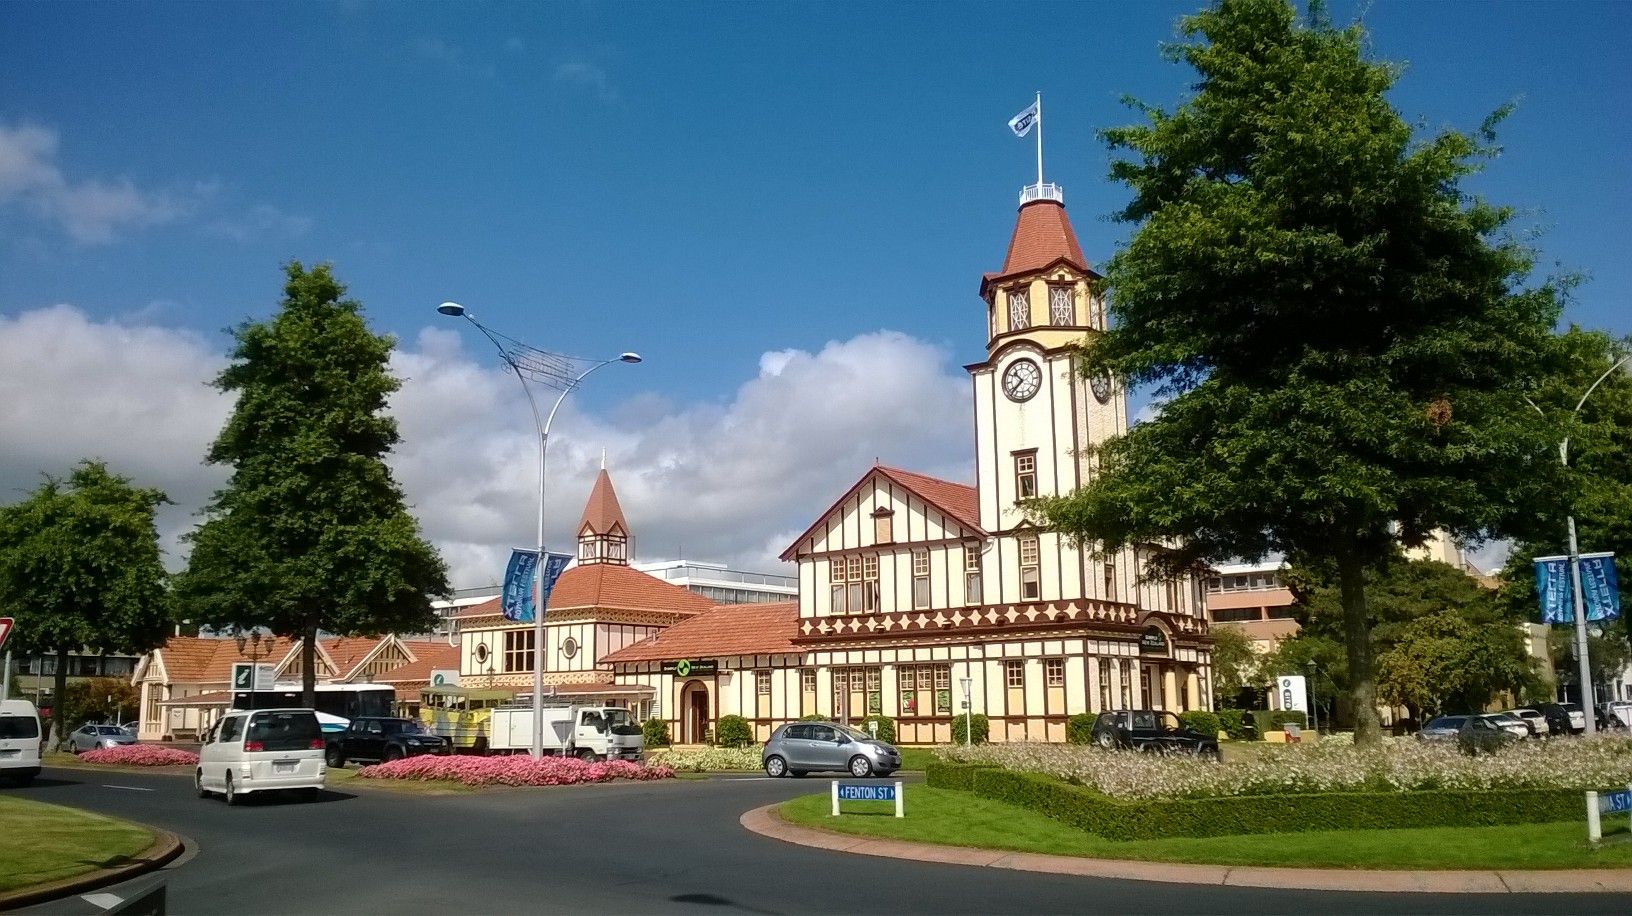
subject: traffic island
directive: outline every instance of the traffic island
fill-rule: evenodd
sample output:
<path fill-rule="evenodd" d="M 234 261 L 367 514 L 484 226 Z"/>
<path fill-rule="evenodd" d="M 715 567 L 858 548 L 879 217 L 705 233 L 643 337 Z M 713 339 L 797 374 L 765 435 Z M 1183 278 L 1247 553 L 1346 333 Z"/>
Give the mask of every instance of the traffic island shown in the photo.
<path fill-rule="evenodd" d="M 876 812 L 855 804 L 839 817 L 831 817 L 829 795 L 814 795 L 750 811 L 740 818 L 744 828 L 778 840 L 836 851 L 911 860 L 1105 878 L 1181 883 L 1322 890 L 1470 893 L 1632 892 L 1632 843 L 1590 847 L 1576 824 L 1362 831 L 1332 831 L 1112 842 L 1075 829 L 1030 810 L 951 790 L 910 788 L 905 818 L 894 818 L 893 806 L 879 805 Z"/>
<path fill-rule="evenodd" d="M 176 858 L 182 850 L 180 839 L 168 832 L 82 810 L 11 797 L 0 797 L 0 874 L 0 911 L 6 911 L 112 884 L 159 868 Z"/>

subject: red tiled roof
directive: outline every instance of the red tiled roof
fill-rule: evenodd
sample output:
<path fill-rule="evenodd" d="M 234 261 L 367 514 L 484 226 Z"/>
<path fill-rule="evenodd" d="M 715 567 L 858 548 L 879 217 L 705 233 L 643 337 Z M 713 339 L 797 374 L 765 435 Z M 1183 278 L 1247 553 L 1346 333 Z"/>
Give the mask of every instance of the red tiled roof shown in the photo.
<path fill-rule="evenodd" d="M 562 573 L 551 592 L 547 607 L 548 611 L 588 607 L 667 611 L 682 614 L 698 614 L 715 607 L 713 601 L 689 590 L 621 564 L 598 563 L 585 566 L 573 566 Z M 496 597 L 455 616 L 461 620 L 499 616 L 502 612 L 500 598 Z"/>
<path fill-rule="evenodd" d="M 335 637 L 337 638 L 320 639 L 318 643 L 333 664 L 336 678 L 346 678 L 383 641 L 384 637 Z"/>
<path fill-rule="evenodd" d="M 768 603 L 717 606 L 705 613 L 670 626 L 652 637 L 603 657 L 602 663 L 617 663 L 675 660 L 685 658 L 787 653 L 799 651 L 792 641 L 797 631 L 798 607 L 796 602 Z"/>
<path fill-rule="evenodd" d="M 1062 258 L 1085 271 L 1088 265 L 1061 202 L 1040 199 L 1021 206 L 1002 270 L 1002 276 L 1042 269 Z"/>
<path fill-rule="evenodd" d="M 372 678 L 377 683 L 400 684 L 406 682 L 419 682 L 427 686 L 433 669 L 458 669 L 460 665 L 460 650 L 458 646 L 450 646 L 444 641 L 404 641 L 403 645 L 412 653 L 416 660 L 389 670 Z"/>
<path fill-rule="evenodd" d="M 877 470 L 932 504 L 946 512 L 965 527 L 980 531 L 978 493 L 975 487 L 896 468 L 880 466 Z"/>
<path fill-rule="evenodd" d="M 607 471 L 603 467 L 598 473 L 587 501 L 578 528 L 581 533 L 586 527 L 595 534 L 608 534 L 616 530 L 626 535 L 629 531 L 629 526 L 623 514 Z"/>
<path fill-rule="evenodd" d="M 212 638 L 172 636 L 157 651 L 171 683 L 226 683 L 230 680 L 232 663 L 252 660 L 246 654 L 240 654 L 235 640 L 228 638 Z M 266 653 L 258 661 L 276 664 L 288 655 L 295 644 L 285 637 L 274 637 L 267 653 L 267 642 L 263 638 L 260 651 Z"/>

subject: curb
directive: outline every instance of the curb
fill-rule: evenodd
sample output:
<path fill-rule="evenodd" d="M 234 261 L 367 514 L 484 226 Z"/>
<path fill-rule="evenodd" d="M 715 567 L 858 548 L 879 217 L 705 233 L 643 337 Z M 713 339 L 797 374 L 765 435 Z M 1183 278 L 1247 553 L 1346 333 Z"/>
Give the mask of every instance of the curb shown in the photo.
<path fill-rule="evenodd" d="M 178 834 L 147 825 L 140 825 L 154 833 L 154 843 L 132 861 L 116 867 L 101 869 L 40 885 L 0 894 L 0 911 L 8 911 L 73 895 L 128 880 L 159 869 L 173 861 L 183 853 L 185 846 Z"/>
<path fill-rule="evenodd" d="M 1632 869 L 1379 871 L 1277 867 L 1206 865 L 1125 860 L 1113 860 L 986 849 L 871 838 L 794 825 L 780 818 L 773 803 L 743 813 L 738 823 L 751 832 L 785 842 L 833 851 L 916 861 L 1078 876 L 1172 883 L 1282 889 L 1443 894 L 1632 893 Z"/>

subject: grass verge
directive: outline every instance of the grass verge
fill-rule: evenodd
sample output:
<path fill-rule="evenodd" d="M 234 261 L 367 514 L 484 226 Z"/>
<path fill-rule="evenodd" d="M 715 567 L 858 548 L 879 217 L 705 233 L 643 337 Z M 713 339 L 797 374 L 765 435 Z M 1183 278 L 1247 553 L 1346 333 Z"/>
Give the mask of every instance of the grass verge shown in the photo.
<path fill-rule="evenodd" d="M 906 794 L 904 819 L 893 818 L 893 803 L 844 803 L 842 817 L 831 818 L 829 795 L 804 796 L 780 805 L 779 813 L 788 822 L 849 834 L 947 845 L 1098 858 L 1229 865 L 1350 868 L 1361 869 L 1516 869 L 1621 868 L 1632 866 L 1632 845 L 1625 825 L 1606 829 L 1606 843 L 1595 849 L 1586 841 L 1585 821 L 1496 827 L 1336 831 L 1149 840 L 1113 841 L 1080 831 L 1032 811 L 955 790 L 912 787 Z"/>
<path fill-rule="evenodd" d="M 151 831 L 138 825 L 86 811 L 12 797 L 0 796 L 0 871 L 0 892 L 7 892 L 68 878 L 98 869 L 118 866 L 151 847 L 156 839 Z"/>

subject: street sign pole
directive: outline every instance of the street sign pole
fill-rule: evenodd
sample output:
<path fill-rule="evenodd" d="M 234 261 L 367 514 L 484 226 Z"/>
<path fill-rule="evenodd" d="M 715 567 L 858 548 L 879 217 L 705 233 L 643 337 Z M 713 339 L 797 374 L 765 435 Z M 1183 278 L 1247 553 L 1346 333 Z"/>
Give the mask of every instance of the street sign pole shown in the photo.
<path fill-rule="evenodd" d="M 9 688 L 11 679 L 12 661 L 12 652 L 7 648 L 4 657 L 4 663 L 0 670 L 0 703 L 9 699 Z M 0 617 L 0 646 L 4 646 L 14 625 L 14 619 L 9 617 Z"/>

